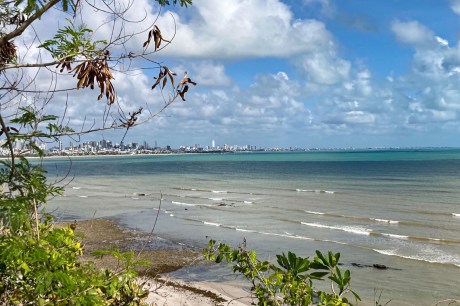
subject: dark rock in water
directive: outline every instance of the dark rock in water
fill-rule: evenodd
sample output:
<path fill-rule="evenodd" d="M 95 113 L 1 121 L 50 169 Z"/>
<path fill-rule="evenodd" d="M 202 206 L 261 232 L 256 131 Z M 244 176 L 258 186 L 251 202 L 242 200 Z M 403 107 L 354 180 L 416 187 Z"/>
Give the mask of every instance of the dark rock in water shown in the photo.
<path fill-rule="evenodd" d="M 373 267 L 377 269 L 385 270 L 389 268 L 388 267 L 384 265 L 380 264 L 373 264 Z"/>
<path fill-rule="evenodd" d="M 185 208 L 185 210 L 188 210 L 188 208 Z"/>
<path fill-rule="evenodd" d="M 138 196 L 146 196 L 148 194 L 143 193 L 139 193 Z"/>
<path fill-rule="evenodd" d="M 382 264 L 375 264 L 371 265 L 363 264 L 353 262 L 349 264 L 351 265 L 351 266 L 359 268 L 373 268 L 381 270 L 398 270 L 398 271 L 402 270 L 402 269 L 390 267 L 387 266 Z"/>
<path fill-rule="evenodd" d="M 221 204 L 218 204 L 218 206 L 227 206 L 227 205 L 223 203 L 219 203 Z"/>

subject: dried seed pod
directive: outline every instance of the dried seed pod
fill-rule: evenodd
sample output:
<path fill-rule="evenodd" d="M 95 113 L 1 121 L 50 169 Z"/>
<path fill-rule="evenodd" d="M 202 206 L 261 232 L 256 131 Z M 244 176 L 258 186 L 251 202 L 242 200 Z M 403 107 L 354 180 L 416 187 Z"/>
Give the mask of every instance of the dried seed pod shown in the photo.
<path fill-rule="evenodd" d="M 109 69 L 107 61 L 107 56 L 110 54 L 106 52 L 106 55 L 104 59 L 95 60 L 81 63 L 74 68 L 74 72 L 73 76 L 78 78 L 77 88 L 82 88 L 89 87 L 94 90 L 95 84 L 99 87 L 101 91 L 98 96 L 98 100 L 100 100 L 105 92 L 107 100 L 108 105 L 114 104 L 116 95 L 114 88 L 111 82 L 113 76 Z"/>
<path fill-rule="evenodd" d="M 9 41 L 8 41 L 1 45 L 0 48 L 0 67 L 5 65 L 6 64 L 13 62 L 16 57 L 16 47 L 13 42 Z"/>
<path fill-rule="evenodd" d="M 154 25 L 154 28 L 148 32 L 148 36 L 147 40 L 143 43 L 143 48 L 147 48 L 150 43 L 152 38 L 153 38 L 154 42 L 154 51 L 156 51 L 159 47 L 160 49 L 161 44 L 163 41 L 169 43 L 170 43 L 170 40 L 168 40 L 163 37 L 161 32 L 158 26 Z"/>

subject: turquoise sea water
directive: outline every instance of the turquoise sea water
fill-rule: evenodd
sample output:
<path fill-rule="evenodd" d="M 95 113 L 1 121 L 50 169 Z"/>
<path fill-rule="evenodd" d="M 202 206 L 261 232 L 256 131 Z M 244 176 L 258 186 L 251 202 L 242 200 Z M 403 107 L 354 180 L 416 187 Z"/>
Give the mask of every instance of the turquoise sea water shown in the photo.
<path fill-rule="evenodd" d="M 273 258 L 275 254 L 289 250 L 304 256 L 313 256 L 315 250 L 341 252 L 345 268 L 351 269 L 354 289 L 364 297 L 367 303 L 372 304 L 375 290 L 383 290 L 381 303 L 392 299 L 391 305 L 428 305 L 447 298 L 460 298 L 460 150 L 449 149 L 433 150 L 352 151 L 326 151 L 277 153 L 252 153 L 72 158 L 71 162 L 66 159 L 47 159 L 44 164 L 50 172 L 50 178 L 58 180 L 69 171 L 65 195 L 52 200 L 48 208 L 67 218 L 116 217 L 123 225 L 147 231 L 151 230 L 159 209 L 159 216 L 155 231 L 158 235 L 188 245 L 203 247 L 211 237 L 237 245 L 246 237 L 249 248 L 254 248 L 262 257 Z M 201 267 L 177 275 L 190 278 L 220 281 L 231 279 L 232 275 L 228 267 L 205 268 Z M 385 271 L 368 268 L 354 267 L 353 262 L 368 266 L 377 263 L 393 268 Z"/>

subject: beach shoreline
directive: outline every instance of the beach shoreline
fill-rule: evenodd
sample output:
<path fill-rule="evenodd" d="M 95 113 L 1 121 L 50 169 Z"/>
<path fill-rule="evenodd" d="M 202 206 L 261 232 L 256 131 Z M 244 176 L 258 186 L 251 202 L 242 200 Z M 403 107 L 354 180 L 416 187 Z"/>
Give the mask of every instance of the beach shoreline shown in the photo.
<path fill-rule="evenodd" d="M 214 306 L 218 305 L 241 306 L 251 304 L 250 293 L 236 284 L 230 285 L 225 283 L 197 282 L 191 282 L 169 277 L 168 273 L 192 266 L 201 265 L 206 268 L 206 263 L 198 250 L 176 244 L 167 243 L 160 237 L 146 233 L 120 227 L 115 220 L 108 219 L 93 219 L 76 221 L 75 235 L 81 237 L 83 247 L 85 251 L 80 262 L 92 262 L 101 269 L 116 269 L 118 262 L 112 257 L 108 256 L 98 259 L 90 255 L 93 251 L 103 249 L 117 249 L 123 252 L 132 250 L 137 253 L 138 259 L 148 261 L 151 265 L 147 267 L 135 267 L 139 274 L 139 281 L 149 293 L 146 301 L 148 305 L 163 306 Z M 72 222 L 56 222 L 57 227 L 69 226 Z"/>

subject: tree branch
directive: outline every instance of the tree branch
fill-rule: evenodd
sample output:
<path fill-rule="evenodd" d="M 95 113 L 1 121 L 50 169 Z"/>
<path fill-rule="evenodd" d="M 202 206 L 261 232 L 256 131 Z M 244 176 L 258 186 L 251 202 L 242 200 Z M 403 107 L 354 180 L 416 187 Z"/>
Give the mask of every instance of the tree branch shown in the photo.
<path fill-rule="evenodd" d="M 0 113 L 0 124 L 2 129 L 6 136 L 8 145 L 10 151 L 11 161 L 11 166 L 10 170 L 9 181 L 11 182 L 13 179 L 15 168 L 15 157 L 12 142 L 10 135 L 8 131 L 2 115 Z"/>
<path fill-rule="evenodd" d="M 0 38 L 0 46 L 2 46 L 7 42 L 12 39 L 22 34 L 31 24 L 33 22 L 37 19 L 41 17 L 41 15 L 47 11 L 59 2 L 61 1 L 59 0 L 52 0 L 49 2 L 40 9 L 36 11 L 36 13 L 27 18 L 26 21 L 17 28 L 9 33 L 1 37 Z"/>

